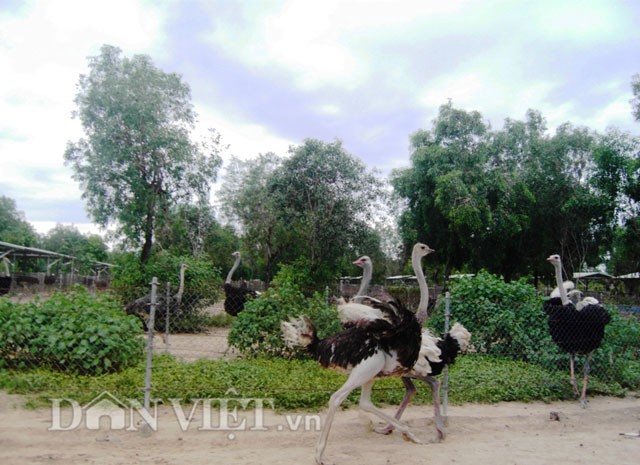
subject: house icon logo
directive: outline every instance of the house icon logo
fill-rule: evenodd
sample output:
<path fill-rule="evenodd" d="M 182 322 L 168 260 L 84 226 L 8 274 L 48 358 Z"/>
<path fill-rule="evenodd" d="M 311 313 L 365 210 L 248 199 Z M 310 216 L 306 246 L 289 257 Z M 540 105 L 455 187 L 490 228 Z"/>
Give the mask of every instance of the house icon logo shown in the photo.
<path fill-rule="evenodd" d="M 157 427 L 157 400 L 154 404 L 153 415 L 135 399 L 127 399 L 126 403 L 107 391 L 103 391 L 82 407 L 77 401 L 70 399 L 52 399 L 52 421 L 48 431 L 68 431 L 83 427 L 89 430 L 116 430 L 137 431 L 141 419 L 155 431 Z"/>
<path fill-rule="evenodd" d="M 108 423 L 108 429 L 117 430 L 125 429 L 127 424 L 127 419 L 131 407 L 126 405 L 106 390 L 104 391 L 83 407 L 84 419 L 86 428 L 90 430 L 101 430 L 101 423 Z"/>

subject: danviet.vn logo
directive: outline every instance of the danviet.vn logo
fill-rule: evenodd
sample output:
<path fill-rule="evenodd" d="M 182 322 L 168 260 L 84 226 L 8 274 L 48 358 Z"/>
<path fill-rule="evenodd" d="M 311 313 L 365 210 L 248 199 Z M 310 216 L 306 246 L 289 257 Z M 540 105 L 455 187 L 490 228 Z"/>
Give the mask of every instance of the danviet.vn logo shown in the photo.
<path fill-rule="evenodd" d="M 276 424 L 268 424 L 264 410 L 275 410 L 273 398 L 240 397 L 233 388 L 225 392 L 225 397 L 191 399 L 187 402 L 179 398 L 169 398 L 169 405 L 172 415 L 163 415 L 162 422 L 176 421 L 183 432 L 195 427 L 198 431 L 225 431 L 230 440 L 235 437 L 235 431 L 266 431 L 273 428 L 279 431 L 290 430 L 319 431 L 321 427 L 320 416 L 302 414 L 286 415 Z M 48 431 L 70 431 L 80 428 L 91 430 L 112 430 L 137 431 L 142 428 L 157 431 L 160 426 L 158 412 L 159 399 L 151 399 L 152 406 L 147 409 L 137 399 L 120 399 L 106 390 L 83 405 L 73 399 L 65 398 L 52 398 L 51 421 Z"/>

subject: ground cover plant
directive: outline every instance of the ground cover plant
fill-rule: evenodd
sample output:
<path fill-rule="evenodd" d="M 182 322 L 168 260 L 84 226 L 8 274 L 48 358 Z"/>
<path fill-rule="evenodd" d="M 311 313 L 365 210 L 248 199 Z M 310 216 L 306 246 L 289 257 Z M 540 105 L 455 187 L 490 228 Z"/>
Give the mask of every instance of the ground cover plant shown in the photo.
<path fill-rule="evenodd" d="M 184 399 L 242 397 L 273 399 L 274 408 L 281 410 L 293 410 L 297 409 L 316 410 L 325 408 L 332 393 L 342 385 L 347 377 L 343 374 L 321 368 L 314 360 L 271 358 L 261 358 L 226 360 L 201 360 L 194 362 L 182 362 L 168 355 L 154 356 L 152 382 L 153 386 L 152 397 L 166 403 L 172 398 Z M 535 365 L 498 358 L 476 355 L 461 356 L 450 371 L 449 386 L 449 402 L 460 404 L 468 402 L 489 403 L 504 401 L 564 400 L 574 398 L 565 371 L 549 371 Z M 5 370 L 0 373 L 0 388 L 14 394 L 29 396 L 31 406 L 45 407 L 51 405 L 51 398 L 73 399 L 82 404 L 87 403 L 105 390 L 119 398 L 142 400 L 145 368 L 143 362 L 119 372 L 94 376 L 65 373 L 39 368 L 23 370 Z M 398 405 L 404 394 L 404 387 L 398 378 L 378 380 L 374 387 L 373 401 L 379 404 Z M 594 395 L 624 395 L 625 391 L 618 383 L 600 381 L 595 375 L 589 391 Z M 426 385 L 417 382 L 418 392 L 413 404 L 431 404 L 431 392 Z M 359 392 L 353 392 L 344 405 L 357 405 Z"/>

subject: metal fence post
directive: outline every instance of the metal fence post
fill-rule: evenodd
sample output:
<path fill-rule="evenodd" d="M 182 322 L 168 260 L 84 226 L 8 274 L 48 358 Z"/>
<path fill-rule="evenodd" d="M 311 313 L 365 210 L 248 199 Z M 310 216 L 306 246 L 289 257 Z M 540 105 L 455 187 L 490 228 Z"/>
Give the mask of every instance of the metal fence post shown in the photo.
<path fill-rule="evenodd" d="M 149 311 L 148 330 L 147 353 L 145 375 L 144 398 L 144 408 L 148 414 L 150 407 L 151 380 L 154 331 L 156 306 L 157 302 L 157 291 L 158 281 L 156 277 L 153 277 L 151 283 L 150 307 Z M 151 428 L 146 422 L 142 426 L 142 430 L 143 434 L 150 434 Z"/>
<path fill-rule="evenodd" d="M 442 412 L 444 419 L 446 425 L 448 422 L 447 414 L 448 406 L 448 365 L 446 365 L 443 370 L 443 382 L 442 391 L 443 397 L 442 402 L 443 412 Z M 444 331 L 445 335 L 449 330 L 450 324 L 450 293 L 446 291 L 445 298 L 445 324 Z"/>
<path fill-rule="evenodd" d="M 167 285 L 166 296 L 166 301 L 165 299 L 166 304 L 165 313 L 166 311 L 165 320 L 165 337 L 164 341 L 165 345 L 165 353 L 169 353 L 170 351 L 169 332 L 170 320 L 171 296 L 170 297 L 171 285 L 168 281 Z"/>

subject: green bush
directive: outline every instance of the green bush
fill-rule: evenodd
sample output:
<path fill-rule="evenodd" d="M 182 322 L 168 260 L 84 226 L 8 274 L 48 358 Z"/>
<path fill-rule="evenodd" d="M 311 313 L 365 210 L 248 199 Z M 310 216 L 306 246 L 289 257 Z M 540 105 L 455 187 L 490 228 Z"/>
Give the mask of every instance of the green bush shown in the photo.
<path fill-rule="evenodd" d="M 460 321 L 472 334 L 472 345 L 477 352 L 498 356 L 505 356 L 515 360 L 532 361 L 538 359 L 541 345 L 551 343 L 546 317 L 542 309 L 542 298 L 536 295 L 535 288 L 523 281 L 506 283 L 500 278 L 482 270 L 474 277 L 455 280 L 451 288 L 451 307 L 452 321 Z M 428 324 L 439 333 L 444 325 L 444 301 L 440 301 Z"/>
<path fill-rule="evenodd" d="M 141 326 L 137 318 L 125 315 L 116 301 L 105 294 L 93 296 L 81 286 L 68 293 L 56 293 L 47 300 L 26 304 L 13 304 L 5 299 L 0 299 L 0 367 L 8 368 L 44 367 L 73 373 L 96 374 L 118 371 L 139 361 L 143 354 L 144 340 L 140 338 Z"/>
<path fill-rule="evenodd" d="M 230 345 L 236 348 L 245 355 L 262 356 L 291 356 L 298 353 L 287 348 L 284 344 L 281 333 L 281 322 L 303 314 L 308 316 L 313 322 L 320 338 L 325 337 L 340 330 L 341 326 L 336 307 L 327 303 L 327 296 L 315 293 L 312 297 L 306 298 L 299 287 L 300 278 L 298 274 L 293 272 L 293 268 L 284 265 L 272 282 L 273 286 L 259 297 L 246 303 L 244 310 L 236 317 L 229 333 L 228 340 Z"/>

